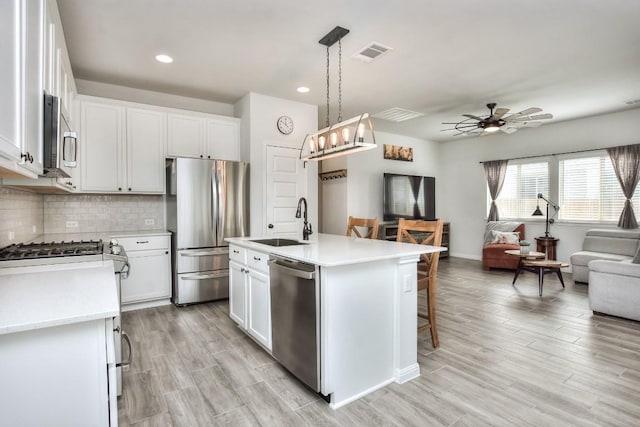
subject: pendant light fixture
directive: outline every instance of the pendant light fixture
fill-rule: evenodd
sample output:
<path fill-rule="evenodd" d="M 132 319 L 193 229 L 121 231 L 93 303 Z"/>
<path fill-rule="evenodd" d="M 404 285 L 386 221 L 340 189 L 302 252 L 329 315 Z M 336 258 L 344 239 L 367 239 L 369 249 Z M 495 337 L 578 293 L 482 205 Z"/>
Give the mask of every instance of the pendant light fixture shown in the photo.
<path fill-rule="evenodd" d="M 325 46 L 327 55 L 326 66 L 327 97 L 326 112 L 326 127 L 313 134 L 306 135 L 300 150 L 300 158 L 305 161 L 310 160 L 317 161 L 376 148 L 374 128 L 367 112 L 358 116 L 342 121 L 342 52 L 341 39 L 349 33 L 348 29 L 337 26 L 318 42 Z M 338 66 L 338 111 L 337 124 L 330 125 L 330 88 L 329 69 L 330 61 L 329 48 L 337 42 L 339 47 Z"/>

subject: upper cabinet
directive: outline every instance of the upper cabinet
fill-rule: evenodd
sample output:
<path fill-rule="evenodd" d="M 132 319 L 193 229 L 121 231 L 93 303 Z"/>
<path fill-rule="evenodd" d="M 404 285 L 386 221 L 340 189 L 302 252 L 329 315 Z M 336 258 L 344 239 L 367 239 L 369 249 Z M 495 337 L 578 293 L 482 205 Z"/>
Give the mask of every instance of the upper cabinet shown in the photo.
<path fill-rule="evenodd" d="M 174 113 L 169 112 L 168 117 L 168 136 L 167 155 L 171 157 L 186 157 L 216 159 L 235 161 L 240 161 L 240 119 L 229 117 L 200 114 L 194 113 L 190 114 Z"/>
<path fill-rule="evenodd" d="M 136 194 L 164 194 L 164 149 L 166 138 L 166 113 L 150 110 L 127 107 L 118 104 L 86 101 L 82 100 L 81 104 L 80 161 L 80 168 L 82 172 L 81 185 L 82 192 L 98 192 Z"/>
<path fill-rule="evenodd" d="M 41 136 L 42 132 L 42 51 L 43 17 L 44 9 L 43 0 L 2 0 L 0 4 L 0 92 L 2 96 L 0 100 L 0 174 L 4 176 L 20 176 L 35 177 L 42 172 Z"/>

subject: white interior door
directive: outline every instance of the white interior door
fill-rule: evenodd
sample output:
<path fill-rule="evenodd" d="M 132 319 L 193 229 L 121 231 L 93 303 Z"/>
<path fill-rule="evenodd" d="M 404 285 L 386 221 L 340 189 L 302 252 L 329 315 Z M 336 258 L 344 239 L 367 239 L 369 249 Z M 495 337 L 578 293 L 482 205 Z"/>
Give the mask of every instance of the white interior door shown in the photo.
<path fill-rule="evenodd" d="M 299 150 L 290 148 L 275 146 L 266 146 L 266 176 L 265 185 L 266 229 L 263 230 L 265 235 L 281 237 L 302 238 L 302 219 L 295 218 L 298 199 L 307 194 L 307 176 L 306 171 L 303 167 L 303 162 L 299 160 Z M 317 224 L 316 219 L 308 218 L 311 223 Z"/>

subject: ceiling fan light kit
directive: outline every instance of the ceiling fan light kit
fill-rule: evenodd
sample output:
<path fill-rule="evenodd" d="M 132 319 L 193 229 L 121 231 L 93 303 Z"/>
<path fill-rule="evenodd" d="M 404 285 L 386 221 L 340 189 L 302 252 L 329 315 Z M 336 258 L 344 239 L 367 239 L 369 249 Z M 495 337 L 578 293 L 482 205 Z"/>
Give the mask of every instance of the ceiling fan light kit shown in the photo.
<path fill-rule="evenodd" d="M 512 133 L 523 127 L 536 127 L 542 124 L 541 120 L 552 119 L 553 115 L 548 113 L 533 115 L 542 111 L 542 109 L 535 107 L 529 108 L 517 113 L 506 116 L 509 111 L 507 108 L 499 108 L 495 109 L 497 103 L 490 103 L 486 107 L 491 111 L 489 115 L 483 118 L 472 114 L 462 114 L 467 118 L 459 122 L 444 122 L 443 124 L 455 125 L 453 128 L 443 129 L 443 131 L 449 131 L 453 130 L 458 132 L 454 136 L 462 135 L 471 136 L 477 136 L 486 133 L 494 133 L 499 130 L 508 134 Z"/>
<path fill-rule="evenodd" d="M 342 53 L 341 39 L 349 33 L 348 29 L 337 26 L 318 42 L 327 47 L 326 73 L 327 77 L 327 110 L 326 127 L 315 133 L 306 135 L 300 149 L 300 159 L 306 161 L 312 160 L 317 161 L 368 150 L 376 148 L 374 128 L 368 113 L 364 114 L 342 121 L 342 93 L 341 89 L 342 75 L 342 69 L 341 65 Z M 338 112 L 337 124 L 330 125 L 329 92 L 329 47 L 337 42 L 339 46 Z"/>

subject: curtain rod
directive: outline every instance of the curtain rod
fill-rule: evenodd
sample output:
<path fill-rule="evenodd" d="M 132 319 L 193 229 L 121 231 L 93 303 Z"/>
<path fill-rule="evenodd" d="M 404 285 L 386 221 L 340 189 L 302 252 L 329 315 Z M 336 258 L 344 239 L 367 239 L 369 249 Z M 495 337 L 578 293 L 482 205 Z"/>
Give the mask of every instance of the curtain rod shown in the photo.
<path fill-rule="evenodd" d="M 573 151 L 557 153 L 548 154 L 517 157 L 508 159 L 501 159 L 504 160 L 515 160 L 535 158 L 540 158 L 544 157 L 561 155 L 570 154 L 574 154 L 587 152 L 598 151 L 606 150 L 606 148 L 599 148 L 595 149 L 590 149 Z M 481 161 L 478 163 L 482 164 L 489 161 L 487 161 Z M 490 160 L 490 161 L 494 161 L 495 160 Z"/>

